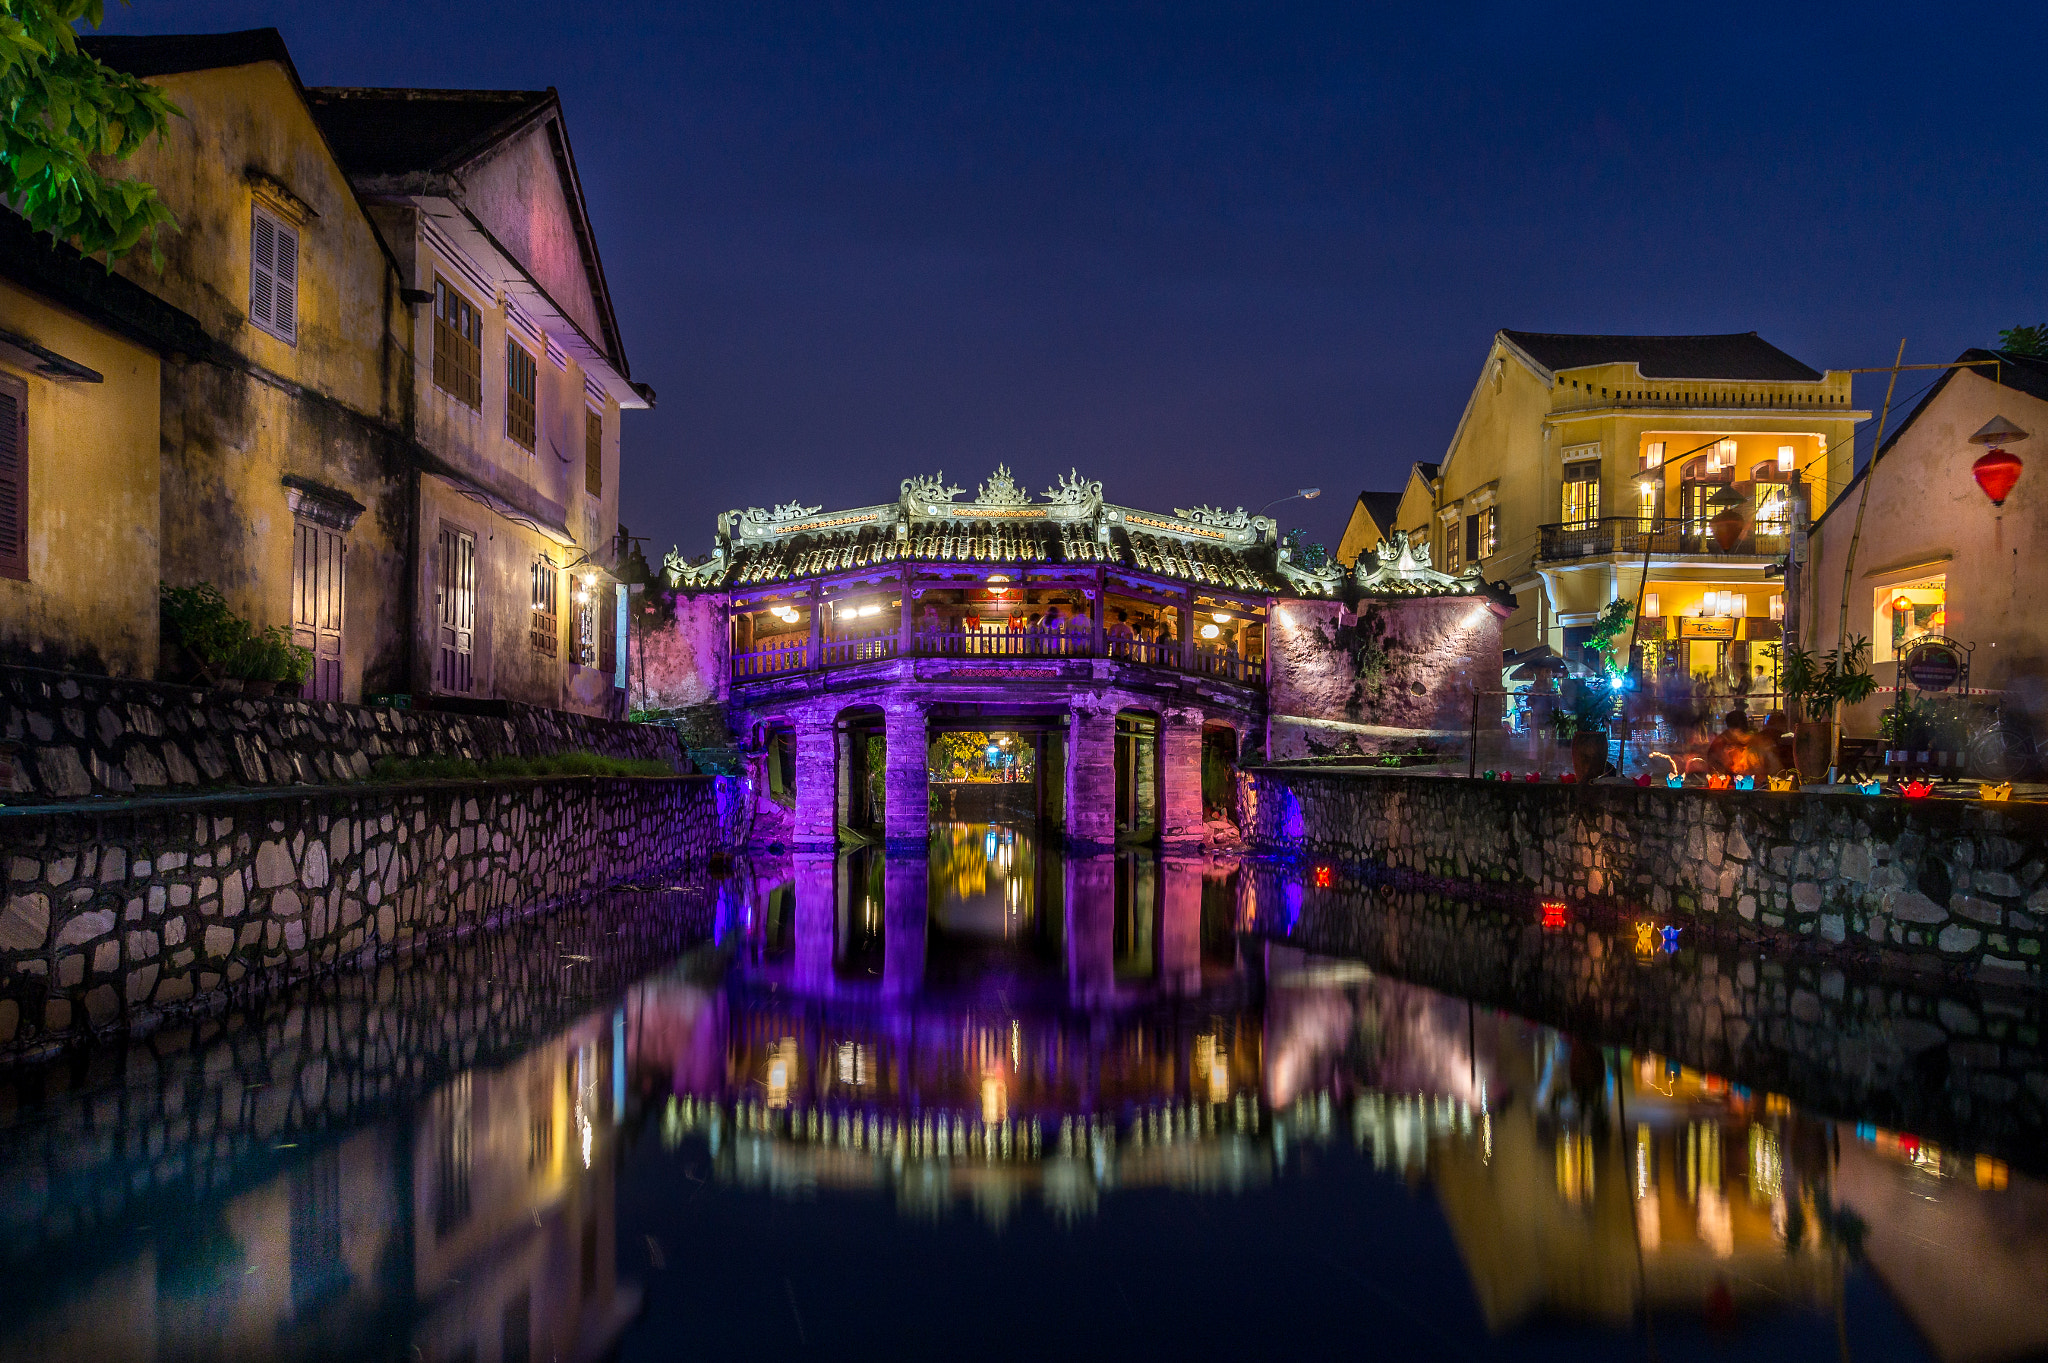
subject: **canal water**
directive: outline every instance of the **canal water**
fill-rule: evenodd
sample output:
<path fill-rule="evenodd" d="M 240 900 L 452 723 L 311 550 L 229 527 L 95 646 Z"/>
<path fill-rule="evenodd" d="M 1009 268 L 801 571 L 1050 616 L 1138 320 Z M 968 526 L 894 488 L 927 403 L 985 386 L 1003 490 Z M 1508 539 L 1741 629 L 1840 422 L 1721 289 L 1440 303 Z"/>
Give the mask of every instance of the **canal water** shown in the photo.
<path fill-rule="evenodd" d="M 325 978 L 253 1007 L 0 1075 L 0 1359 L 356 1358 L 502 1360 L 755 1356 L 1189 1357 L 2007 1359 L 2048 1349 L 2048 1228 L 2038 1002 L 1840 977 L 1825 965 L 1682 941 L 1649 922 L 1577 923 L 1565 908 L 1343 884 L 1333 871 L 1150 856 L 1066 861 L 1017 826 L 937 824 L 928 858 L 743 861 L 733 873 L 614 891 L 558 914 L 479 933 L 380 970 Z"/>

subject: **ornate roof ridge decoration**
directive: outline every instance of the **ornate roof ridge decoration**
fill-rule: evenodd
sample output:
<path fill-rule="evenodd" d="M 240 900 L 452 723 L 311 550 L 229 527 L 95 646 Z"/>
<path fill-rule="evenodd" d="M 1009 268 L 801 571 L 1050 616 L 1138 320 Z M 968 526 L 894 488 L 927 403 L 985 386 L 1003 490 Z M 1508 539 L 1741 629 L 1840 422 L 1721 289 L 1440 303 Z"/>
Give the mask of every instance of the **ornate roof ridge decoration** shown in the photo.
<path fill-rule="evenodd" d="M 904 479 L 900 486 L 901 498 L 915 513 L 915 504 L 951 504 L 965 489 L 957 485 L 948 485 L 942 470 L 931 476 L 917 475 Z"/>
<path fill-rule="evenodd" d="M 1174 514 L 1192 524 L 1234 529 L 1242 529 L 1251 526 L 1251 517 L 1241 505 L 1233 512 L 1224 512 L 1220 508 L 1204 504 L 1191 508 L 1176 508 Z"/>
<path fill-rule="evenodd" d="M 728 556 L 725 544 L 721 542 L 715 545 L 709 554 L 694 560 L 685 559 L 678 547 L 673 547 L 663 560 L 664 570 L 676 588 L 686 590 L 699 590 L 716 588 L 724 584 L 728 563 Z"/>
<path fill-rule="evenodd" d="M 1102 502 L 1103 482 L 1085 479 L 1076 468 L 1070 468 L 1070 473 L 1056 476 L 1054 487 L 1043 492 L 1046 502 L 1051 505 L 1066 507 L 1092 507 Z"/>
<path fill-rule="evenodd" d="M 1477 564 L 1470 565 L 1456 577 L 1433 568 L 1431 548 L 1428 538 L 1412 539 L 1406 531 L 1395 530 L 1386 536 L 1379 547 L 1370 552 L 1375 566 L 1365 572 L 1365 556 L 1361 555 L 1355 581 L 1360 596 L 1383 597 L 1461 595 L 1485 595 L 1498 599 L 1503 590 L 1485 582 Z"/>
<path fill-rule="evenodd" d="M 990 477 L 980 485 L 974 506 L 1021 506 L 1031 503 L 1032 497 L 1028 490 L 1018 486 L 1006 464 L 999 463 Z"/>

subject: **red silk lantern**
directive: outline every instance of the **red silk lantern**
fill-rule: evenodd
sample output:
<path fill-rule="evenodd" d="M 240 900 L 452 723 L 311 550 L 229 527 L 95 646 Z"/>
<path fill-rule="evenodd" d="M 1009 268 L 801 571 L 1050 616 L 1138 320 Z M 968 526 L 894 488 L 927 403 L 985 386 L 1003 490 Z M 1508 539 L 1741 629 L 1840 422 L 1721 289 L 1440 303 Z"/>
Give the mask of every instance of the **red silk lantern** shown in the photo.
<path fill-rule="evenodd" d="M 1992 447 L 1972 464 L 1972 474 L 1984 493 L 1991 498 L 1995 507 L 2002 507 L 2004 501 L 2021 475 L 2023 464 L 2019 457 L 2000 447 Z"/>

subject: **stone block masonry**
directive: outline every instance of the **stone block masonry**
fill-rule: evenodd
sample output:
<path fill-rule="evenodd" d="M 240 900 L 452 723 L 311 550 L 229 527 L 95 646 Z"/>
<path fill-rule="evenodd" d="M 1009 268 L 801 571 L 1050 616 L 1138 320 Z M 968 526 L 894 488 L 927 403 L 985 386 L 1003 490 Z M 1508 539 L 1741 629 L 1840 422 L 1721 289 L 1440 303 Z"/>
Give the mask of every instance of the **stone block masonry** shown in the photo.
<path fill-rule="evenodd" d="M 1250 846 L 1458 882 L 1509 886 L 1534 896 L 1602 902 L 1678 924 L 1701 923 L 1729 933 L 1800 938 L 1829 954 L 1966 975 L 1985 982 L 2039 988 L 2048 908 L 2048 805 L 1915 801 L 1834 794 L 1645 789 L 1627 785 L 1535 785 L 1375 773 L 1262 768 L 1240 777 L 1241 825 Z"/>
<path fill-rule="evenodd" d="M 684 771 L 682 746 L 674 729 L 623 723 L 506 702 L 500 714 L 407 711 L 275 698 L 254 698 L 187 687 L 0 666 L 0 739 L 13 753 L 0 762 L 0 798 L 14 804 L 215 787 L 346 783 L 365 779 L 377 758 L 437 756 L 474 760 L 591 751 L 614 757 L 656 759 Z"/>
<path fill-rule="evenodd" d="M 80 808 L 0 812 L 0 856 L 5 862 L 6 896 L 0 903 L 0 1053 L 31 1051 L 85 1034 L 153 1025 L 167 1011 L 254 994 L 349 961 L 361 961 L 503 917 L 552 907 L 588 891 L 702 861 L 732 844 L 743 802 L 729 777 L 662 779 L 556 778 L 158 800 L 102 813 Z"/>

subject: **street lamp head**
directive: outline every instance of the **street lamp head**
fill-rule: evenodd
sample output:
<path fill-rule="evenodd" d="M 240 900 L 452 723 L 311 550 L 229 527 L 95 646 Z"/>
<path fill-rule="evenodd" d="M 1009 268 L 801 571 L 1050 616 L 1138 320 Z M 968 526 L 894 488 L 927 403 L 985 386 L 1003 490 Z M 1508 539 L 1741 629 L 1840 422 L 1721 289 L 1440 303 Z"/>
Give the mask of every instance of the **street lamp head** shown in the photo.
<path fill-rule="evenodd" d="M 1307 500 L 1313 500 L 1320 496 L 1322 490 L 1318 487 L 1299 489 L 1298 495 Z"/>

